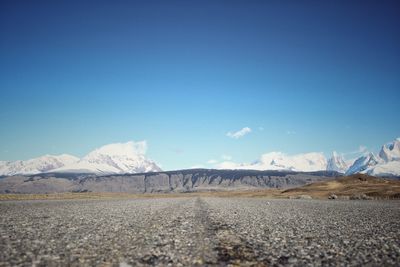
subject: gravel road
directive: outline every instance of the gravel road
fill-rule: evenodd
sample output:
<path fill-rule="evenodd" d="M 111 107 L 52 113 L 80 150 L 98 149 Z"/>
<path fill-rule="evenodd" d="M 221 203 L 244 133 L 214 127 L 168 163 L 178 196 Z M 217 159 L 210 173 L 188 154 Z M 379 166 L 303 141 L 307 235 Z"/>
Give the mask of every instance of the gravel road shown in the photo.
<path fill-rule="evenodd" d="M 400 201 L 330 201 L 308 200 L 275 200 L 232 198 L 187 198 L 118 200 L 12 201 L 0 202 L 0 266 L 144 266 L 148 265 L 171 266 L 234 265 L 253 266 L 400 266 Z"/>

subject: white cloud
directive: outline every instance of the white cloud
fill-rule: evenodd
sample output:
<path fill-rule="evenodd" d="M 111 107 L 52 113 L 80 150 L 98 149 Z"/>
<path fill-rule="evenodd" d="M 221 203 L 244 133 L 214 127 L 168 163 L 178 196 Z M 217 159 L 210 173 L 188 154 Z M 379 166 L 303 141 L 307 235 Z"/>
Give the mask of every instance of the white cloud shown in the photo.
<path fill-rule="evenodd" d="M 144 139 L 144 141 L 134 142 L 132 141 L 127 143 L 133 148 L 133 149 L 137 154 L 141 154 L 142 155 L 146 154 L 148 146 L 147 147 L 147 143 Z"/>
<path fill-rule="evenodd" d="M 242 165 L 234 162 L 229 161 L 225 161 L 220 163 L 219 163 L 214 166 L 218 169 L 240 169 L 241 166 Z"/>
<path fill-rule="evenodd" d="M 251 128 L 247 127 L 245 127 L 240 130 L 235 132 L 228 132 L 226 135 L 229 137 L 236 139 L 240 138 L 249 133 L 252 131 Z"/>
<path fill-rule="evenodd" d="M 225 161 L 229 161 L 232 160 L 232 156 L 224 154 L 220 157 Z"/>
<path fill-rule="evenodd" d="M 194 165 L 189 168 L 190 169 L 196 169 L 205 168 L 204 165 L 200 164 L 196 165 Z"/>
<path fill-rule="evenodd" d="M 354 155 L 354 154 L 358 155 L 359 154 L 364 154 L 368 152 L 368 148 L 366 146 L 362 145 L 360 145 L 358 149 L 353 151 L 342 153 L 342 156 Z"/>
<path fill-rule="evenodd" d="M 105 145 L 91 152 L 90 154 L 94 153 L 98 153 L 110 155 L 128 155 L 132 157 L 136 157 L 138 155 L 145 155 L 147 150 L 147 143 L 144 139 L 144 141 L 139 141 L 137 142 L 133 141 L 129 141 L 125 143 L 116 143 Z"/>
<path fill-rule="evenodd" d="M 367 147 L 362 145 L 359 146 L 359 151 L 357 152 L 363 153 L 367 151 Z"/>
<path fill-rule="evenodd" d="M 217 160 L 211 159 L 212 160 L 208 160 L 207 163 L 208 164 L 214 164 L 218 162 Z"/>

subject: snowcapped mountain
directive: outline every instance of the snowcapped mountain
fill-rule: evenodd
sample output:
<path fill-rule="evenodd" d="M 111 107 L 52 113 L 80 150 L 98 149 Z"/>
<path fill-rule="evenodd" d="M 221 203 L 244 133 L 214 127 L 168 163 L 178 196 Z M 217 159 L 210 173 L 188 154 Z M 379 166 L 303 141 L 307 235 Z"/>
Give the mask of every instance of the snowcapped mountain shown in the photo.
<path fill-rule="evenodd" d="M 283 153 L 273 152 L 262 155 L 261 159 L 261 163 L 268 169 L 277 169 L 299 171 L 316 171 L 325 169 L 327 164 L 326 159 L 322 153 L 311 153 L 299 154 L 291 156 L 286 155 Z"/>
<path fill-rule="evenodd" d="M 379 157 L 384 161 L 386 162 L 395 161 L 400 161 L 400 139 L 398 138 L 392 142 L 383 145 L 379 153 Z"/>
<path fill-rule="evenodd" d="M 334 151 L 331 158 L 328 159 L 327 166 L 326 170 L 331 171 L 336 171 L 341 173 L 345 173 L 347 171 L 348 167 L 348 166 L 344 160 L 343 157 L 336 153 L 336 151 Z"/>
<path fill-rule="evenodd" d="M 346 173 L 346 175 L 357 173 L 363 173 L 376 176 L 400 176 L 400 139 L 398 138 L 392 142 L 383 145 L 379 153 L 379 156 L 375 156 L 372 152 L 359 158 L 353 164 Z"/>
<path fill-rule="evenodd" d="M 349 175 L 356 173 L 360 173 L 363 172 L 372 167 L 380 163 L 380 159 L 375 156 L 371 151 L 370 153 L 369 153 L 358 158 L 353 164 L 346 172 L 347 173 L 344 174 Z"/>
<path fill-rule="evenodd" d="M 146 158 L 145 155 L 147 148 L 146 142 L 135 142 L 131 141 L 126 143 L 118 143 L 106 145 L 91 152 L 78 161 L 51 171 L 53 172 L 76 173 L 114 174 L 135 173 L 158 171 L 162 170 L 152 161 Z"/>
<path fill-rule="evenodd" d="M 147 148 L 146 141 L 138 142 L 131 141 L 126 143 L 116 143 L 103 146 L 91 152 L 81 159 L 70 155 L 65 154 L 56 156 L 48 155 L 24 161 L 0 161 L 0 175 L 35 174 L 48 172 L 69 173 L 117 174 L 128 174 L 161 171 L 160 167 L 154 162 L 150 160 L 145 156 Z M 281 152 L 272 152 L 264 154 L 257 161 L 250 163 L 236 163 L 231 161 L 227 161 L 216 164 L 215 167 L 219 169 L 242 169 L 265 170 L 284 170 L 304 172 L 320 171 L 325 170 L 332 171 L 336 171 L 350 175 L 356 173 L 364 173 L 377 176 L 400 176 L 400 138 L 382 146 L 378 156 L 372 153 L 366 154 L 353 161 L 345 161 L 338 153 L 334 152 L 331 158 L 327 160 L 322 153 L 308 153 L 293 155 L 288 155 Z"/>
<path fill-rule="evenodd" d="M 91 152 L 81 159 L 70 155 L 65 154 L 57 156 L 48 155 L 24 161 L 0 161 L 0 175 L 35 174 L 48 172 L 69 173 L 83 173 L 106 174 L 141 173 L 141 172 L 162 171 L 153 161 L 146 158 L 145 155 L 147 148 L 146 142 L 129 142 L 125 143 L 119 143 L 106 145 Z"/>
<path fill-rule="evenodd" d="M 267 170 L 280 170 L 303 171 L 307 172 L 312 171 L 326 170 L 327 163 L 326 159 L 322 153 L 309 153 L 293 155 L 287 155 L 283 153 L 279 152 L 270 152 L 262 155 L 260 159 L 254 163 L 242 164 L 227 161 L 219 164 L 217 168 L 224 169 L 244 169 Z"/>
<path fill-rule="evenodd" d="M 376 176 L 400 176 L 400 138 L 383 146 L 378 156 L 370 152 L 354 160 L 349 160 L 345 161 L 344 158 L 334 151 L 332 157 L 327 160 L 322 153 L 309 153 L 293 155 L 289 155 L 279 152 L 274 152 L 263 154 L 260 159 L 252 163 L 237 163 L 230 161 L 220 162 L 215 166 L 220 169 L 244 169 L 267 170 L 284 170 L 301 171 L 305 172 L 325 170 L 330 171 L 335 171 L 349 175 L 356 173 L 363 173 Z"/>
<path fill-rule="evenodd" d="M 364 173 L 375 176 L 400 176 L 400 161 L 393 161 L 389 162 L 385 162 L 377 165 L 371 168 L 370 168 L 363 172 Z"/>
<path fill-rule="evenodd" d="M 60 155 L 47 155 L 36 158 L 31 159 L 24 161 L 21 160 L 17 161 L 0 161 L 0 175 L 5 175 L 28 174 L 36 174 L 46 172 L 68 165 L 72 164 L 80 159 L 79 158 L 65 154 Z"/>

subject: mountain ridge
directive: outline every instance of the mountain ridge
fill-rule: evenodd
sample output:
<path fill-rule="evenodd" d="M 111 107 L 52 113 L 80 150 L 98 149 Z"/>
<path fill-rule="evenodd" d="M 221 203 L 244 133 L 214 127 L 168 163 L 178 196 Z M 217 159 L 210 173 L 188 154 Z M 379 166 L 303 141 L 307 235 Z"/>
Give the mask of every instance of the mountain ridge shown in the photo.
<path fill-rule="evenodd" d="M 124 143 L 117 143 L 105 145 L 90 152 L 86 156 L 79 158 L 66 154 L 56 156 L 52 155 L 48 155 L 24 161 L 0 161 L 0 175 L 6 176 L 24 174 L 22 175 L 44 173 L 48 172 L 57 173 L 82 173 L 99 175 L 116 174 L 127 174 L 162 171 L 160 167 L 153 161 L 146 157 L 147 145 L 145 141 L 136 142 L 131 141 Z M 313 152 L 294 155 L 290 155 L 280 152 L 271 152 L 262 155 L 259 160 L 252 163 L 237 163 L 228 161 L 222 162 L 216 165 L 218 169 L 247 170 L 278 170 L 304 172 L 321 171 L 336 171 L 348 175 L 356 173 L 363 173 L 378 176 L 400 176 L 400 139 L 398 138 L 391 142 L 387 143 L 383 145 L 378 155 L 370 152 L 361 156 L 353 161 L 349 167 L 343 157 L 334 151 L 331 157 L 326 159 L 323 153 Z"/>
<path fill-rule="evenodd" d="M 400 176 L 400 139 L 398 138 L 393 141 L 383 145 L 378 155 L 376 155 L 372 152 L 363 155 L 357 159 L 355 161 L 352 166 L 351 165 L 345 174 L 347 175 L 351 175 L 356 173 L 360 173 L 377 176 Z"/>
<path fill-rule="evenodd" d="M 53 155 L 47 155 L 42 156 L 23 161 L 22 160 L 14 161 L 0 161 L 0 175 L 9 175 L 26 174 L 30 174 L 43 173 L 72 163 L 80 159 L 69 154 Z"/>
<path fill-rule="evenodd" d="M 66 154 L 56 156 L 52 155 L 47 155 L 24 161 L 4 161 L 0 162 L 0 175 L 7 176 L 7 175 L 30 174 L 36 174 L 50 172 L 60 172 L 83 173 L 104 174 L 127 173 L 136 173 L 152 171 L 161 171 L 161 168 L 153 161 L 146 158 L 145 155 L 147 149 L 147 145 L 145 141 L 137 142 L 130 141 L 125 143 L 117 143 L 105 145 L 90 152 L 85 156 L 81 158 Z"/>
<path fill-rule="evenodd" d="M 118 192 L 137 193 L 178 192 L 208 191 L 223 190 L 235 190 L 261 188 L 288 188 L 306 184 L 311 182 L 332 179 L 341 175 L 336 172 L 322 171 L 305 173 L 301 172 L 283 171 L 233 170 L 205 169 L 188 169 L 184 170 L 180 170 L 161 172 L 153 172 L 133 174 L 115 174 L 101 175 L 69 173 L 48 173 L 25 176 L 11 176 L 0 178 L 0 193 L 51 193 L 74 192 Z"/>

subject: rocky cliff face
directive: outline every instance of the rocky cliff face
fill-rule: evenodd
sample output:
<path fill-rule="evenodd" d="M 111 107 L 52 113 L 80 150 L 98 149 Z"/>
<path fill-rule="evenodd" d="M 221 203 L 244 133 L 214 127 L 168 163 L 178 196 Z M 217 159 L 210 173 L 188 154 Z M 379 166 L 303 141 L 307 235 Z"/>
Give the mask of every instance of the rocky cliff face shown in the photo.
<path fill-rule="evenodd" d="M 83 174 L 63 174 L 59 173 L 34 175 L 32 176 L 17 176 L 5 177 L 0 179 L 0 193 L 42 193 L 65 192 L 116 192 L 139 193 L 172 192 L 184 192 L 203 191 L 226 190 L 267 188 L 288 188 L 298 186 L 317 181 L 325 180 L 339 176 L 337 172 L 328 171 L 312 172 L 266 171 L 244 170 L 225 170 L 194 169 L 188 170 L 134 174 L 100 176 Z"/>

